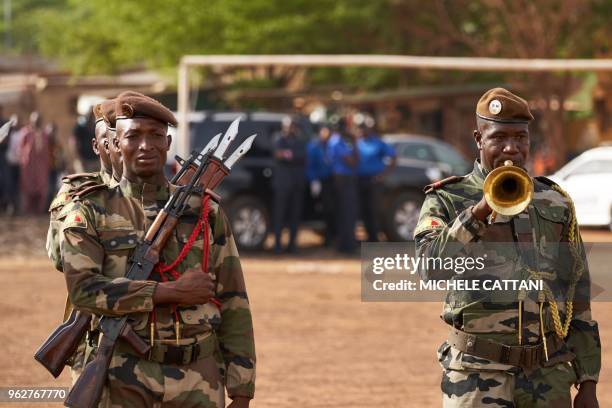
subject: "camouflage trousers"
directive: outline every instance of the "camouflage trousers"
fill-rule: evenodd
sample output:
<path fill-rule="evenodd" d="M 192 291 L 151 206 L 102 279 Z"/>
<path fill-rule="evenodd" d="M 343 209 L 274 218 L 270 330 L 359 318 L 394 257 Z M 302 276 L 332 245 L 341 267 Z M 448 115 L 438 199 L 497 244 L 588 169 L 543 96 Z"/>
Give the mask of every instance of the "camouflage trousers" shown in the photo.
<path fill-rule="evenodd" d="M 132 354 L 114 352 L 108 374 L 107 384 L 104 390 L 99 406 L 100 408 L 119 407 L 133 408 L 156 407 L 186 407 L 218 408 L 225 406 L 225 397 L 224 386 L 218 364 L 218 360 L 214 354 L 185 365 L 166 365 L 140 358 Z"/>
<path fill-rule="evenodd" d="M 519 368 L 501 364 L 464 354 L 444 343 L 438 351 L 438 357 L 443 369 L 441 388 L 443 396 L 443 407 L 448 408 L 466 407 L 541 408 L 559 408 L 572 407 L 571 388 L 577 379 L 574 368 L 569 361 L 559 362 L 549 367 L 540 367 L 528 373 Z"/>
<path fill-rule="evenodd" d="M 555 408 L 572 407 L 572 402 L 570 390 L 576 378 L 573 368 L 569 363 L 560 363 L 552 367 L 541 368 L 527 376 L 522 370 L 516 374 L 500 371 L 455 370 L 445 369 L 442 377 L 443 407 L 493 407 L 514 408 L 533 407 L 542 408 L 546 407 Z"/>

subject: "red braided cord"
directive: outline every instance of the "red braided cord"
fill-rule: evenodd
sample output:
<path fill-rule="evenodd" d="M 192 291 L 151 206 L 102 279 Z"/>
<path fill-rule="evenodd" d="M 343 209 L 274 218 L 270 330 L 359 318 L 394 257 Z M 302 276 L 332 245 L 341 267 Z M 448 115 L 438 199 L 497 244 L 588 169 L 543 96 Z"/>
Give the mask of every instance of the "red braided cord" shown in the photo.
<path fill-rule="evenodd" d="M 192 247 L 198 235 L 202 228 L 202 220 L 200 219 L 196 225 L 196 226 L 190 235 L 187 242 L 183 247 L 180 252 L 178 257 L 169 265 L 166 265 L 162 262 L 158 262 L 159 271 L 164 272 L 175 269 L 182 261 L 185 258 Z"/>
<path fill-rule="evenodd" d="M 203 247 L 202 266 L 202 270 L 206 273 L 208 273 L 210 243 L 208 214 L 209 210 L 209 196 L 205 195 L 202 206 L 203 208 L 203 229 L 202 227 L 203 235 Z M 213 304 L 220 310 L 221 308 L 221 304 L 219 300 L 215 298 L 211 298 L 209 302 Z"/>
<path fill-rule="evenodd" d="M 202 202 L 202 219 L 201 217 L 202 225 L 201 225 L 203 240 L 202 269 L 205 273 L 208 273 L 209 248 L 210 244 L 209 239 L 209 223 L 208 219 L 209 203 L 209 196 L 205 195 Z"/>

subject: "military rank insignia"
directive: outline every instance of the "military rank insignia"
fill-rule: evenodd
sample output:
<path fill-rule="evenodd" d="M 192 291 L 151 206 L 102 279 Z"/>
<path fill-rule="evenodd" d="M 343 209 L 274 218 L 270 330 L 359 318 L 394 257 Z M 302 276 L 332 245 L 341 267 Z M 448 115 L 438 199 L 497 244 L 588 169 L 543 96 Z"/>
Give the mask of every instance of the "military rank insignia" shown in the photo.
<path fill-rule="evenodd" d="M 414 236 L 416 236 L 425 231 L 437 230 L 445 227 L 448 224 L 440 218 L 431 216 L 429 216 L 420 221 L 415 230 Z"/>
<path fill-rule="evenodd" d="M 69 213 L 66 218 L 63 224 L 63 228 L 87 228 L 87 221 L 85 217 L 81 211 L 74 211 Z"/>

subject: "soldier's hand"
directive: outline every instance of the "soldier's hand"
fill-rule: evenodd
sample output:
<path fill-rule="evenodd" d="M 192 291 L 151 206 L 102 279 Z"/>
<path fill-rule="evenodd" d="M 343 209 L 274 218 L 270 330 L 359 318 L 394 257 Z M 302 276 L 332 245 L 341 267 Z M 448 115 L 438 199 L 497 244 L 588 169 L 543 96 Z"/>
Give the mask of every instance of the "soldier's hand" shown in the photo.
<path fill-rule="evenodd" d="M 178 280 L 173 282 L 177 298 L 176 303 L 189 305 L 206 304 L 214 295 L 214 284 L 210 275 L 196 268 L 187 270 Z"/>
<path fill-rule="evenodd" d="M 491 210 L 483 195 L 483 198 L 472 208 L 472 212 L 475 217 L 479 220 L 484 222 L 488 216 L 492 213 L 492 208 Z"/>
<path fill-rule="evenodd" d="M 579 390 L 574 400 L 574 408 L 598 408 L 599 406 L 596 395 L 596 383 L 592 381 L 585 381 L 580 385 Z"/>
<path fill-rule="evenodd" d="M 158 304 L 176 303 L 179 304 L 189 305 L 206 304 L 214 295 L 214 283 L 209 274 L 197 269 L 188 269 L 177 281 L 163 282 L 158 284 L 153 296 L 153 303 Z"/>
<path fill-rule="evenodd" d="M 248 408 L 250 403 L 250 399 L 245 397 L 235 397 L 232 402 L 228 405 L 228 408 Z"/>

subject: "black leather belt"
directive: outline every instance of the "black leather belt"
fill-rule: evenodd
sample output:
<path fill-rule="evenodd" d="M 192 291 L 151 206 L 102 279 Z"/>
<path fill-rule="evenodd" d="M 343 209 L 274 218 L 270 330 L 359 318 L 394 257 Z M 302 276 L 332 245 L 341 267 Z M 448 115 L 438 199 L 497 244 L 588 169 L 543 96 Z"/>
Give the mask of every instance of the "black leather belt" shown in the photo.
<path fill-rule="evenodd" d="M 158 341 L 152 346 L 150 352 L 145 356 L 140 356 L 126 343 L 122 341 L 118 342 L 115 351 L 119 352 L 136 355 L 147 360 L 163 364 L 184 365 L 192 363 L 198 360 L 209 356 L 213 354 L 217 346 L 216 337 L 212 332 L 208 336 L 192 344 L 182 345 L 165 344 Z"/>

